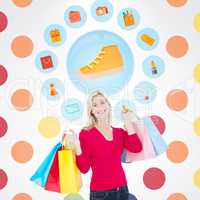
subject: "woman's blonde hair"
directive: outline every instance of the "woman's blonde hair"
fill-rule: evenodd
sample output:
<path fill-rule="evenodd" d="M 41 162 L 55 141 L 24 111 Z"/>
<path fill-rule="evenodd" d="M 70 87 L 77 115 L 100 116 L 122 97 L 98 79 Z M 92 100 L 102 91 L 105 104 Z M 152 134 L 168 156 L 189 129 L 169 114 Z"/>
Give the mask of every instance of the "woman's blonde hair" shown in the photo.
<path fill-rule="evenodd" d="M 112 117 L 111 114 L 111 105 L 108 99 L 104 93 L 98 90 L 99 91 L 96 91 L 90 94 L 88 98 L 87 105 L 87 110 L 88 122 L 86 126 L 85 125 L 84 129 L 88 129 L 93 128 L 98 121 L 94 114 L 92 112 L 92 104 L 93 98 L 97 96 L 101 96 L 104 97 L 110 108 L 109 110 L 109 114 L 108 119 L 110 124 L 112 119 L 110 118 Z"/>

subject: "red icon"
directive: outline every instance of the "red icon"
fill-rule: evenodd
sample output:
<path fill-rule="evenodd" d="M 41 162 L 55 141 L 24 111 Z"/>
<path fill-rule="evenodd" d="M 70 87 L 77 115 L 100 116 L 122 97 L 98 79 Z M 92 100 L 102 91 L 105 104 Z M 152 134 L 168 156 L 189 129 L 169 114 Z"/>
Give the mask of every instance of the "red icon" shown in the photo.
<path fill-rule="evenodd" d="M 81 15 L 79 11 L 70 11 L 69 14 L 69 19 L 71 23 L 76 23 L 81 21 Z"/>
<path fill-rule="evenodd" d="M 51 56 L 45 56 L 40 58 L 41 64 L 43 69 L 47 69 L 55 67 L 53 66 L 53 62 Z"/>

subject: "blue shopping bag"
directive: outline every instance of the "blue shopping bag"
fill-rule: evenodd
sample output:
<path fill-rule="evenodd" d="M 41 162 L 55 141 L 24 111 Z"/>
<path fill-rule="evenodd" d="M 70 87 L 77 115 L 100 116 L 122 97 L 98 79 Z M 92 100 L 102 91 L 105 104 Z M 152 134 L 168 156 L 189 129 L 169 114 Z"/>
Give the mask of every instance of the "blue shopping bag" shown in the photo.
<path fill-rule="evenodd" d="M 155 151 L 157 155 L 159 155 L 163 153 L 167 150 L 167 145 L 165 141 L 162 137 L 159 131 L 155 125 L 154 124 L 150 117 L 144 117 L 143 119 L 144 123 L 148 130 L 149 134 L 151 140 Z"/>
<path fill-rule="evenodd" d="M 34 174 L 30 179 L 32 181 L 44 188 L 46 184 L 50 170 L 51 167 L 55 156 L 57 151 L 61 148 L 62 144 L 61 143 L 57 143 L 59 144 L 55 145 L 51 151 L 45 159 L 41 164 Z"/>

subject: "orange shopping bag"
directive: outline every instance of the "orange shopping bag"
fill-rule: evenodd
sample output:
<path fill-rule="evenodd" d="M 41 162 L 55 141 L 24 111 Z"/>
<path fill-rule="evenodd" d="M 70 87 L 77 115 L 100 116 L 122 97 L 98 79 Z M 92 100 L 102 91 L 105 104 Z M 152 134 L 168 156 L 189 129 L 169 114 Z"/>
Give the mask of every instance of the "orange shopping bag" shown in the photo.
<path fill-rule="evenodd" d="M 123 15 L 124 23 L 126 27 L 134 25 L 135 23 L 134 17 L 132 13 L 127 10 L 126 12 L 123 12 Z"/>

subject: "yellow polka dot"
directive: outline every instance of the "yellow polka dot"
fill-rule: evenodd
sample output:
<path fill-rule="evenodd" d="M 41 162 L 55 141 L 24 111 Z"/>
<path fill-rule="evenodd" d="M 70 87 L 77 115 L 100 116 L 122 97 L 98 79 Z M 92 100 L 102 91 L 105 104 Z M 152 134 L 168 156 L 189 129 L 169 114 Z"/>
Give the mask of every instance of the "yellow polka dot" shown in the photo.
<path fill-rule="evenodd" d="M 197 186 L 200 190 L 200 169 L 198 169 L 195 173 L 193 177 L 193 181 L 195 186 Z"/>
<path fill-rule="evenodd" d="M 200 32 L 200 13 L 199 13 L 194 17 L 194 21 L 193 24 L 197 32 Z"/>
<path fill-rule="evenodd" d="M 200 83 L 200 64 L 196 65 L 195 70 L 194 68 L 193 75 L 195 80 Z"/>
<path fill-rule="evenodd" d="M 200 117 L 196 119 L 195 120 L 193 125 L 194 131 L 198 136 L 200 136 Z"/>
<path fill-rule="evenodd" d="M 60 126 L 59 120 L 57 118 L 48 116 L 49 117 L 42 118 L 39 123 L 38 129 L 41 135 L 45 137 L 46 138 L 51 138 L 55 137 L 59 134 L 61 129 Z"/>

